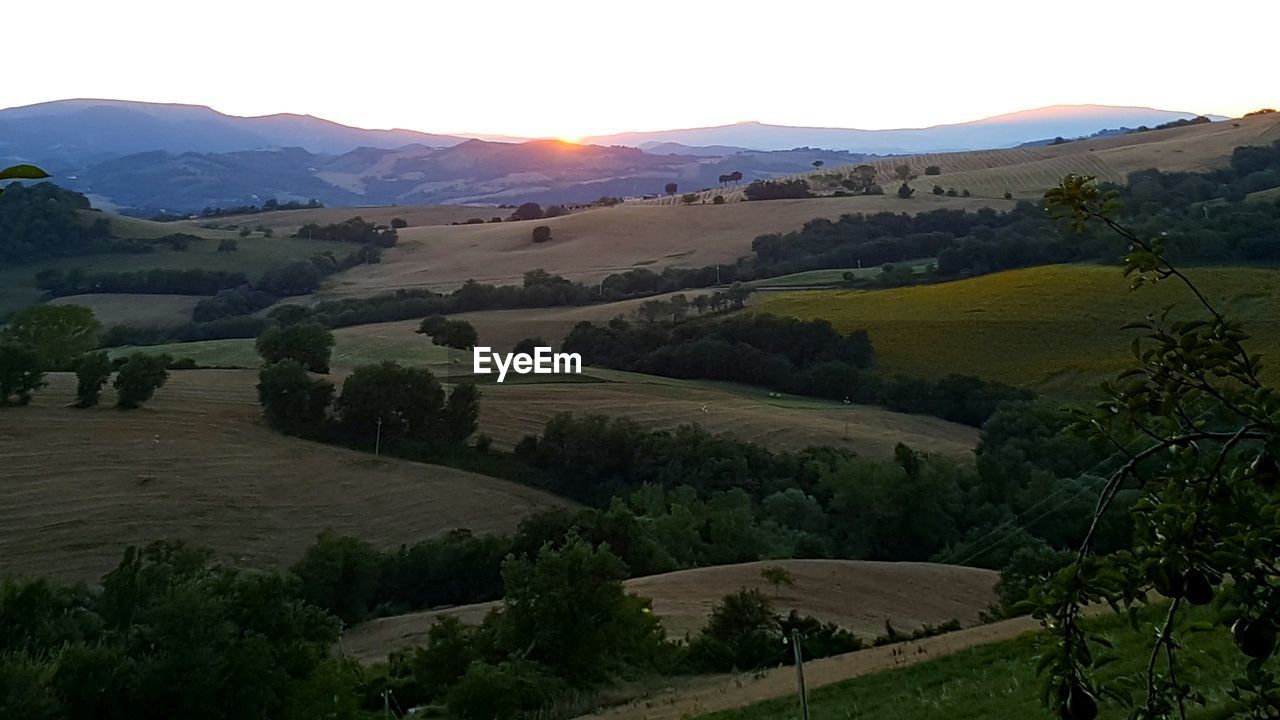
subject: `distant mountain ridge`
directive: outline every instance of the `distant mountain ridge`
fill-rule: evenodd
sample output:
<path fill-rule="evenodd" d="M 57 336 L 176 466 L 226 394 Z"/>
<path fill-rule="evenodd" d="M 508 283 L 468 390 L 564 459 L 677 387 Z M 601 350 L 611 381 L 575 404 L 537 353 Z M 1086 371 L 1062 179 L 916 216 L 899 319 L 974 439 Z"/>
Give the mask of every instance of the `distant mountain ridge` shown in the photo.
<path fill-rule="evenodd" d="M 598 136 L 578 145 L 555 140 L 481 139 L 404 130 L 372 130 L 353 127 L 306 115 L 231 116 L 203 106 L 83 99 L 58 101 L 0 110 L 0 162 L 35 162 L 54 174 L 58 183 L 116 205 L 140 211 L 191 212 L 205 208 L 258 204 L 273 197 L 283 201 L 316 199 L 330 205 L 451 202 L 455 203 L 586 202 L 604 196 L 631 196 L 661 193 L 666 183 L 676 183 L 681 192 L 717 186 L 720 177 L 739 171 L 746 182 L 809 171 L 818 160 L 830 167 L 864 161 L 878 155 L 1011 147 L 1048 138 L 1085 136 L 1105 128 L 1151 126 L 1195 116 L 1188 112 L 1108 106 L 1055 106 L 952 125 L 896 130 L 790 127 L 751 122 L 717 127 Z"/>
<path fill-rule="evenodd" d="M 75 167 L 112 158 L 151 151 L 180 152 L 230 152 L 295 147 L 318 153 L 341 154 L 361 147 L 396 148 L 411 144 L 445 147 L 464 142 L 468 138 L 403 130 L 374 130 L 352 127 L 308 115 L 284 114 L 253 117 L 231 116 L 203 106 L 86 99 L 51 102 L 0 110 L 0 158 L 41 163 L 55 169 Z"/>
<path fill-rule="evenodd" d="M 959 151 L 1011 147 L 1045 138 L 1084 136 L 1109 127 L 1155 125 L 1175 120 L 1195 117 L 1198 113 L 1147 108 L 1094 105 L 1057 105 L 960 123 L 918 128 L 875 130 L 774 125 L 753 121 L 720 126 L 644 132 L 632 132 L 583 138 L 583 142 L 641 147 L 662 143 L 672 143 L 694 147 L 720 145 L 766 150 L 780 150 L 806 146 L 862 153 L 895 154 Z M 1216 120 L 1227 119 L 1220 116 L 1209 116 Z"/>

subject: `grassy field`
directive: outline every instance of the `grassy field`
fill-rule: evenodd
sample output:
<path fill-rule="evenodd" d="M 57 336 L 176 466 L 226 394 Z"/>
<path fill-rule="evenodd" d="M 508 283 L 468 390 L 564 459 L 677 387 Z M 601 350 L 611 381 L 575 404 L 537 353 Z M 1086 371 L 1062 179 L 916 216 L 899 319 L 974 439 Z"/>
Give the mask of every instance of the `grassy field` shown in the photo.
<path fill-rule="evenodd" d="M 1227 165 L 1233 148 L 1244 145 L 1262 145 L 1280 139 L 1280 118 L 1264 115 L 1236 120 L 1079 141 L 1047 146 L 889 157 L 872 162 L 878 172 L 878 181 L 887 189 L 898 185 L 893 169 L 902 164 L 909 164 L 919 177 L 910 183 L 917 191 L 917 197 L 930 191 L 934 184 L 959 191 L 967 189 L 978 198 L 1000 198 L 1008 191 L 1018 198 L 1037 199 L 1066 173 L 1085 174 L 1122 183 L 1130 172 L 1151 168 L 1173 171 L 1201 171 Z M 821 190 L 831 190 L 823 180 L 832 173 L 849 171 L 851 167 L 827 167 L 818 172 L 801 175 Z M 931 165 L 939 166 L 941 175 L 925 176 L 924 169 Z M 740 199 L 741 189 L 721 193 L 731 200 Z"/>
<path fill-rule="evenodd" d="M 321 292 L 322 296 L 364 295 L 404 287 L 454 288 L 468 279 L 497 284 L 518 283 L 527 270 L 538 268 L 587 282 L 595 282 L 612 273 L 643 267 L 659 272 L 666 266 L 694 267 L 731 262 L 750 253 L 751 241 L 760 234 L 796 230 L 815 217 L 835 218 L 850 212 L 919 212 L 942 208 L 1007 207 L 1004 200 L 924 197 L 906 201 L 891 196 L 776 201 L 678 207 L 628 205 L 584 211 L 544 221 L 476 225 L 412 227 L 402 231 L 400 245 L 386 252 L 381 263 L 352 269 L 332 279 Z M 533 226 L 544 224 L 552 228 L 552 240 L 535 246 L 529 239 Z"/>
<path fill-rule="evenodd" d="M 191 322 L 193 310 L 198 302 L 202 300 L 203 296 L 151 294 L 112 294 L 103 293 L 67 296 L 51 300 L 51 304 L 69 304 L 90 307 L 101 326 L 108 327 L 118 324 L 129 324 L 141 326 L 175 326 Z"/>
<path fill-rule="evenodd" d="M 0 315 L 39 301 L 41 295 L 34 284 L 37 273 L 50 269 L 67 271 L 78 267 L 88 272 L 118 272 L 157 269 L 200 269 L 243 273 L 253 281 L 269 268 L 329 251 L 342 256 L 356 247 L 346 243 L 276 237 L 268 238 L 257 236 L 252 238 L 237 238 L 238 251 L 231 253 L 216 252 L 219 240 L 211 238 L 193 240 L 187 250 L 180 252 L 158 247 L 152 253 L 138 254 L 111 253 L 60 258 L 0 269 Z"/>
<path fill-rule="evenodd" d="M 176 371 L 152 401 L 139 410 L 117 411 L 109 388 L 102 407 L 81 411 L 67 406 L 74 396 L 75 377 L 57 373 L 27 408 L 0 408 L 0 452 L 5 503 L 0 503 L 0 553 L 6 573 L 39 573 L 68 581 L 95 580 L 119 561 L 123 547 L 159 539 L 183 539 L 213 548 L 222 558 L 250 566 L 283 566 L 297 560 L 319 532 L 329 528 L 387 547 L 415 542 L 461 526 L 479 532 L 513 530 L 521 518 L 535 510 L 566 504 L 562 499 L 527 487 L 449 468 L 384 458 L 278 435 L 261 424 L 252 371 Z"/>
<path fill-rule="evenodd" d="M 886 620 L 905 631 L 958 619 L 965 627 L 976 623 L 993 602 L 997 573 L 988 570 L 926 563 L 900 563 L 842 560 L 778 560 L 701 568 L 627 580 L 627 591 L 653 600 L 653 608 L 670 637 L 682 638 L 696 634 L 724 595 L 742 588 L 756 588 L 770 597 L 776 611 L 784 614 L 792 610 L 836 623 L 868 641 L 883 634 Z M 452 615 L 465 622 L 478 623 L 496 603 L 480 603 L 461 607 L 383 618 L 355 626 L 343 636 L 344 651 L 362 660 L 384 659 L 389 651 L 421 644 L 429 627 L 442 615 Z M 761 579 L 761 569 L 774 566 L 784 567 L 796 581 L 794 588 L 775 588 Z"/>
<path fill-rule="evenodd" d="M 409 227 L 447 225 L 452 222 L 463 222 L 477 217 L 487 221 L 494 216 L 505 218 L 511 214 L 511 210 L 480 206 L 452 205 L 429 205 L 425 206 L 380 206 L 303 209 L 197 219 L 164 224 L 176 231 L 201 233 L 230 227 L 271 228 L 276 235 L 291 235 L 304 224 L 313 223 L 320 225 L 338 223 L 357 216 L 374 223 L 389 225 L 393 218 L 405 219 Z"/>
<path fill-rule="evenodd" d="M 882 274 L 882 266 L 860 268 L 822 269 L 795 273 L 752 281 L 745 284 L 757 289 L 776 289 L 794 287 L 835 286 L 843 282 L 845 273 L 852 273 L 856 279 L 872 279 Z M 926 267 L 937 262 L 933 257 L 894 264 L 909 267 L 917 274 L 924 272 Z"/>
<path fill-rule="evenodd" d="M 817 688 L 809 695 L 812 720 L 871 718 L 881 720 L 986 720 L 990 718 L 1047 718 L 1052 715 L 1040 703 L 1040 680 L 1034 672 L 1040 655 L 1050 647 L 1051 639 L 1042 633 L 1033 633 L 1011 640 L 963 650 L 950 655 Z M 1211 709 L 1226 702 L 1227 678 L 1243 669 L 1242 656 L 1234 647 L 1227 632 L 1220 628 L 1207 633 L 1185 632 L 1180 633 L 1187 646 L 1180 658 L 1180 681 L 1194 680 L 1205 692 Z M 1091 630 L 1114 643 L 1117 660 L 1098 672 L 1104 682 L 1145 670 L 1156 614 L 1147 612 L 1142 633 L 1134 633 L 1125 620 L 1112 614 L 1090 620 Z M 709 720 L 790 720 L 796 716 L 798 702 L 793 694 L 780 694 L 777 698 L 746 707 L 701 716 Z M 1231 716 L 1218 709 L 1203 710 L 1191 704 L 1188 709 L 1188 718 L 1219 718 Z M 1127 717 L 1127 711 L 1111 703 L 1101 703 L 1103 720 Z M 1197 620 L 1212 619 L 1208 610 L 1193 613 Z M 643 717 L 638 712 L 626 717 Z"/>
<path fill-rule="evenodd" d="M 492 383 L 492 376 L 476 378 L 485 384 L 480 428 L 500 446 L 511 447 L 525 435 L 539 432 L 549 418 L 560 412 L 593 413 L 628 417 L 653 428 L 669 428 L 696 422 L 714 433 L 722 433 L 777 449 L 797 449 L 818 443 L 842 447 L 873 457 L 888 456 L 899 441 L 924 451 L 968 461 L 978 436 L 975 429 L 926 416 L 899 413 L 872 406 L 852 405 L 804 397 L 770 397 L 767 390 L 724 383 L 681 380 L 588 367 L 581 376 L 529 376 L 518 382 Z M 336 329 L 332 365 L 338 374 L 361 364 L 390 360 L 406 365 L 425 366 L 444 378 L 470 375 L 471 355 L 441 348 L 416 332 L 418 320 L 363 325 Z M 474 323 L 482 342 L 504 352 L 522 338 L 540 337 L 557 346 L 577 321 L 602 321 L 632 312 L 643 299 L 594 306 L 474 312 L 456 316 Z M 112 350 L 113 356 L 140 350 L 193 359 L 202 366 L 256 368 L 260 363 L 252 339 L 229 339 Z"/>
<path fill-rule="evenodd" d="M 1088 397 L 1100 380 L 1128 366 L 1131 334 L 1120 327 L 1173 303 L 1176 316 L 1190 317 L 1193 310 L 1191 295 L 1173 282 L 1130 291 L 1118 268 L 1089 265 L 1059 265 L 1004 272 L 961 281 L 881 291 L 825 291 L 782 293 L 762 298 L 752 306 L 762 311 L 805 318 L 827 318 L 842 330 L 867 328 L 876 351 L 877 366 L 887 372 L 930 377 L 962 372 L 1072 398 Z M 1254 335 L 1252 350 L 1273 356 L 1280 348 L 1280 270 L 1234 267 L 1189 269 L 1188 274 Z M 1277 379 L 1276 365 L 1269 364 L 1268 377 Z"/>

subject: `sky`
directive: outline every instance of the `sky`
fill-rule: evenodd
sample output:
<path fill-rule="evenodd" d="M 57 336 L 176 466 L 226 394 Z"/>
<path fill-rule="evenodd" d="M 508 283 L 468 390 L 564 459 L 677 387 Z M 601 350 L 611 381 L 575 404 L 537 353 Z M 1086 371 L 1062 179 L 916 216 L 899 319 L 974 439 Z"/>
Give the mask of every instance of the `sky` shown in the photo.
<path fill-rule="evenodd" d="M 4 1 L 0 108 L 78 97 L 200 104 L 235 115 L 301 112 L 361 127 L 561 137 L 724 124 L 748 119 L 780 124 L 880 129 L 959 122 L 1053 104 L 1099 103 L 1237 116 L 1260 107 L 1280 105 L 1280 83 L 1274 79 L 1274 31 L 1280 24 L 1280 2 L 1266 0 L 1208 3 L 1179 0 L 1074 0 L 1070 2 L 955 0 L 800 2 L 618 0 L 513 2 L 429 0 L 113 0 Z"/>

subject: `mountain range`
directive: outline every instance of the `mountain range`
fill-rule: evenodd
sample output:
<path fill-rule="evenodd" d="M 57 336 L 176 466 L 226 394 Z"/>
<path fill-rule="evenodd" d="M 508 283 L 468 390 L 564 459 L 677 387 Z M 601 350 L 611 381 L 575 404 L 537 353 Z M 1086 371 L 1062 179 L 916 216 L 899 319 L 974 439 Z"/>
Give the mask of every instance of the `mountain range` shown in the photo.
<path fill-rule="evenodd" d="M 852 163 L 876 155 L 1008 147 L 1049 138 L 1083 136 L 1105 128 L 1147 126 L 1195 116 L 1189 112 L 1093 105 L 1048 107 L 959 124 L 899 130 L 799 127 L 747 122 L 722 126 L 586 137 L 581 144 L 512 138 L 497 141 L 400 129 L 376 130 L 353 127 L 306 115 L 232 116 L 202 106 L 77 99 L 0 110 L 0 162 L 34 162 L 53 172 L 60 184 L 92 194 L 99 203 L 147 211 L 187 212 L 205 207 L 257 204 L 268 199 L 316 199 L 331 205 L 452 202 L 456 203 L 585 202 L 604 195 L 623 196 L 657 193 L 670 181 L 690 190 L 717 185 L 719 175 L 739 171 L 749 180 L 806 171 L 819 159 L 829 166 Z"/>

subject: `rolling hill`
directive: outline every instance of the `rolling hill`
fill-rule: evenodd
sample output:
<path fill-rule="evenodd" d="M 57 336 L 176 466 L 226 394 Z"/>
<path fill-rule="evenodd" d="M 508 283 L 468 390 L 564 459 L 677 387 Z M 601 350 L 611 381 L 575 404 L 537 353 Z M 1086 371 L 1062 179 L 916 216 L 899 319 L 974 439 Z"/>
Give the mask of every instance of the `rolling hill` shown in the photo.
<path fill-rule="evenodd" d="M 418 541 L 457 527 L 479 532 L 511 531 L 526 514 L 566 502 L 531 488 L 459 470 L 370 455 L 278 435 L 261 424 L 252 371 L 189 371 L 172 373 L 168 384 L 142 409 L 127 411 L 114 410 L 110 391 L 104 392 L 103 407 L 80 411 L 66 406 L 74 397 L 75 377 L 57 373 L 27 408 L 0 408 L 0 457 L 4 457 L 4 503 L 0 507 L 0 553 L 6 573 L 45 575 L 69 581 L 93 581 L 119 562 L 123 547 L 163 539 L 182 539 L 213 548 L 221 558 L 252 567 L 281 567 L 298 559 L 320 531 L 331 529 L 386 547 Z"/>
<path fill-rule="evenodd" d="M 989 570 L 927 563 L 897 563 L 845 560 L 778 560 L 694 569 L 628 580 L 625 584 L 628 592 L 652 599 L 654 614 L 661 618 L 669 636 L 695 635 L 723 596 L 743 588 L 756 588 L 770 596 L 777 612 L 786 613 L 793 610 L 841 625 L 868 641 L 884 632 L 886 620 L 903 632 L 956 619 L 966 626 L 973 625 L 994 600 L 994 587 L 999 574 Z M 479 622 L 497 603 L 477 604 L 378 619 L 355 626 L 343 635 L 344 652 L 363 661 L 383 660 L 389 651 L 420 645 L 432 623 L 441 615 L 451 615 L 470 623 Z M 784 567 L 795 579 L 795 588 L 775 588 L 760 578 L 761 569 L 773 566 Z"/>
<path fill-rule="evenodd" d="M 1130 364 L 1129 343 L 1134 334 L 1120 331 L 1123 325 L 1174 304 L 1174 318 L 1195 312 L 1194 299 L 1179 285 L 1169 282 L 1131 292 L 1119 268 L 1094 265 L 1056 265 L 1009 271 L 959 281 L 880 291 L 818 291 L 770 294 L 752 305 L 760 311 L 810 318 L 827 318 L 840 330 L 867 329 L 876 351 L 877 366 L 885 371 L 932 378 L 952 373 L 969 374 L 1073 398 L 1089 397 L 1101 379 L 1112 375 Z M 1253 334 L 1251 350 L 1271 356 L 1280 350 L 1280 305 L 1280 270 L 1244 267 L 1198 267 L 1185 270 L 1229 314 Z M 1264 373 L 1274 380 L 1280 368 L 1266 363 Z"/>

